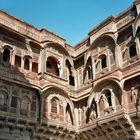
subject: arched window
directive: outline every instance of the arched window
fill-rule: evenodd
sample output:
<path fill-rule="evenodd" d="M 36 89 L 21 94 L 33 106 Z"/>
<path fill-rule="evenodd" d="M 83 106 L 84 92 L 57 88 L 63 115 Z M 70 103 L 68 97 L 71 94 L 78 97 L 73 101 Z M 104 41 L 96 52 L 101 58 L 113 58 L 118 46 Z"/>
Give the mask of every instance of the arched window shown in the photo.
<path fill-rule="evenodd" d="M 31 115 L 33 118 L 36 114 L 37 104 L 36 106 L 37 99 L 36 95 L 33 95 L 32 97 L 31 110 Z"/>
<path fill-rule="evenodd" d="M 2 93 L 0 93 L 0 106 L 3 106 L 5 103 L 5 95 Z"/>
<path fill-rule="evenodd" d="M 107 67 L 107 65 L 106 56 L 104 54 L 101 58 L 101 68 L 103 69 Z"/>
<path fill-rule="evenodd" d="M 88 79 L 91 79 L 91 67 L 88 67 L 87 70 L 87 75 Z"/>
<path fill-rule="evenodd" d="M 15 55 L 15 64 L 17 67 L 21 67 L 21 57 L 17 55 Z"/>
<path fill-rule="evenodd" d="M 7 107 L 7 96 L 6 92 L 1 90 L 0 93 L 0 110 L 5 111 L 6 111 Z"/>
<path fill-rule="evenodd" d="M 24 69 L 29 70 L 30 64 L 29 58 L 25 58 L 24 63 Z"/>
<path fill-rule="evenodd" d="M 58 99 L 54 98 L 51 100 L 51 112 L 54 113 L 58 113 L 58 107 L 57 109 Z"/>
<path fill-rule="evenodd" d="M 30 110 L 30 99 L 27 97 L 25 97 L 21 99 L 20 112 L 22 115 L 28 115 L 28 114 Z"/>
<path fill-rule="evenodd" d="M 17 105 L 18 101 L 17 92 L 15 91 L 14 90 L 12 95 L 11 102 L 11 111 L 12 113 L 16 113 Z"/>
<path fill-rule="evenodd" d="M 129 48 L 129 52 L 130 58 L 131 58 L 137 55 L 136 46 L 135 45 L 131 45 Z"/>
<path fill-rule="evenodd" d="M 104 111 L 105 107 L 104 98 L 105 97 L 101 96 L 99 102 L 99 107 L 100 111 Z"/>
<path fill-rule="evenodd" d="M 56 59 L 52 57 L 48 57 L 46 63 L 46 72 L 53 74 L 57 76 L 59 76 L 59 71 L 57 59 Z"/>
<path fill-rule="evenodd" d="M 113 106 L 112 105 L 111 92 L 109 91 L 108 90 L 105 94 L 107 102 L 109 106 Z"/>
<path fill-rule="evenodd" d="M 3 54 L 2 61 L 8 63 L 10 62 L 10 50 L 7 48 L 5 48 L 3 52 Z"/>

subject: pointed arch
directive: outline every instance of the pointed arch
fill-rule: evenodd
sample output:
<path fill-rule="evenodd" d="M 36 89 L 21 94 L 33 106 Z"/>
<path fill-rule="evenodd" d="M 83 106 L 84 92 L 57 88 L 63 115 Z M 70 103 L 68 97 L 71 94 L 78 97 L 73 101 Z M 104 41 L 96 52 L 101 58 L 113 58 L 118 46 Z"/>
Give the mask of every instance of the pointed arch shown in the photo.
<path fill-rule="evenodd" d="M 8 96 L 7 92 L 3 90 L 0 90 L 0 110 L 2 111 L 6 111 L 7 110 Z"/>
<path fill-rule="evenodd" d="M 29 115 L 31 106 L 31 101 L 29 97 L 27 96 L 25 96 L 21 98 L 20 105 L 20 114 L 23 115 Z"/>
<path fill-rule="evenodd" d="M 91 55 L 86 62 L 86 63 L 83 76 L 85 76 L 83 78 L 83 82 L 87 80 L 89 80 L 93 78 L 93 71 L 92 66 L 92 62 Z"/>
<path fill-rule="evenodd" d="M 63 96 L 61 97 L 65 97 L 65 102 L 68 103 L 69 103 L 70 107 L 72 112 L 74 112 L 74 105 L 71 99 L 68 94 L 65 90 L 65 89 L 60 88 L 55 85 L 50 85 L 46 87 L 44 87 L 43 92 L 42 98 L 45 100 L 46 100 L 46 98 L 50 95 L 55 93 L 56 96 L 57 94 Z"/>

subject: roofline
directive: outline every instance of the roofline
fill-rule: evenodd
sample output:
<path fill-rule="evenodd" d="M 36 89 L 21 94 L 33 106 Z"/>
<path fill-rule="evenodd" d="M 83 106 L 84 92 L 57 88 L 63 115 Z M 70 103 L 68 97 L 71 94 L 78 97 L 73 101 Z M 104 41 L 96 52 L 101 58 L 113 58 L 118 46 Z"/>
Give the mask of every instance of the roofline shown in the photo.
<path fill-rule="evenodd" d="M 114 16 L 112 16 L 112 15 L 108 17 L 97 25 L 91 29 L 89 33 L 88 34 L 89 36 L 93 34 L 99 30 L 103 27 L 107 25 L 106 24 L 110 23 L 111 22 L 116 20 Z"/>
<path fill-rule="evenodd" d="M 78 47 L 86 43 L 89 37 L 90 36 L 86 36 L 85 38 L 75 45 L 74 46 L 77 50 L 77 46 Z"/>
<path fill-rule="evenodd" d="M 0 13 L 2 13 L 20 22 L 30 27 L 35 29 L 36 31 L 41 32 L 45 31 L 53 35 L 54 35 L 59 38 L 63 40 L 64 41 L 65 41 L 67 40 L 62 37 L 58 35 L 53 32 L 48 30 L 49 29 L 42 28 L 40 29 L 31 24 L 27 23 L 27 22 L 12 15 L 7 12 L 6 12 L 2 10 L 0 10 Z"/>
<path fill-rule="evenodd" d="M 98 24 L 93 28 L 89 31 L 88 36 L 87 36 L 81 41 L 75 45 L 74 46 L 75 50 L 76 49 L 77 49 L 82 45 L 86 43 L 89 37 L 90 36 L 97 32 L 102 28 L 104 27 L 111 22 L 117 22 L 117 20 L 127 13 L 131 11 L 134 7 L 134 5 L 140 3 L 140 0 L 135 0 L 131 6 L 130 6 L 126 9 L 121 12 L 115 16 L 112 16 L 112 15 L 108 17 Z M 0 12 L 4 13 L 5 14 L 10 17 L 11 17 L 16 20 L 28 26 L 29 26 L 39 32 L 47 32 L 57 37 L 66 42 L 66 41 L 67 40 L 62 37 L 53 32 L 52 32 L 47 29 L 43 28 L 39 29 L 31 24 L 28 23 L 16 17 L 11 15 L 8 13 L 4 11 L 0 10 Z M 66 45 L 67 43 L 70 47 L 74 45 L 72 45 L 68 44 L 67 42 Z"/>
<path fill-rule="evenodd" d="M 136 2 L 130 6 L 126 9 L 121 12 L 115 16 L 112 16 L 112 15 L 108 17 L 94 27 L 92 28 L 88 34 L 88 36 L 84 38 L 84 39 L 75 45 L 74 47 L 76 47 L 76 50 L 78 46 L 79 48 L 79 44 L 80 46 L 86 42 L 89 36 L 90 36 L 105 26 L 107 26 L 105 25 L 113 21 L 114 22 L 115 22 L 124 15 L 129 12 L 134 8 L 134 5 L 135 3 L 138 2 L 136 3 L 140 3 L 140 0 L 136 0 Z"/>
<path fill-rule="evenodd" d="M 43 32 L 44 31 L 49 33 L 63 40 L 64 41 L 65 41 L 67 40 L 53 32 L 48 30 L 49 29 L 43 28 L 42 28 L 38 31 Z"/>
<path fill-rule="evenodd" d="M 134 4 L 139 4 L 140 2 L 140 0 L 134 0 Z"/>

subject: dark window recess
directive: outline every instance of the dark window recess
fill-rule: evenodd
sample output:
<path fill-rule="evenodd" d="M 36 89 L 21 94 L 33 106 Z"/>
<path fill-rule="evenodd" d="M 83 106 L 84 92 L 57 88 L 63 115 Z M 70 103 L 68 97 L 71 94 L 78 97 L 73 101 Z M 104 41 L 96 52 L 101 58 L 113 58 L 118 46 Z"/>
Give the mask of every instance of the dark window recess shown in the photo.
<path fill-rule="evenodd" d="M 16 55 L 15 56 L 15 64 L 17 67 L 21 67 L 21 57 Z"/>
<path fill-rule="evenodd" d="M 36 112 L 36 101 L 33 101 L 31 105 L 31 111 Z"/>
<path fill-rule="evenodd" d="M 106 94 L 107 101 L 110 107 L 111 105 L 112 107 L 112 103 L 111 94 L 112 93 L 108 92 Z"/>
<path fill-rule="evenodd" d="M 88 79 L 92 79 L 91 76 L 91 69 L 92 68 L 88 67 L 87 72 L 88 75 Z"/>
<path fill-rule="evenodd" d="M 103 69 L 107 67 L 106 57 L 103 57 L 101 62 L 102 68 Z"/>
<path fill-rule="evenodd" d="M 29 59 L 27 58 L 25 58 L 24 63 L 24 69 L 29 70 Z"/>
<path fill-rule="evenodd" d="M 7 63 L 11 62 L 10 61 L 10 50 L 6 48 L 5 47 L 3 54 L 2 60 Z"/>
<path fill-rule="evenodd" d="M 137 55 L 136 46 L 135 45 L 131 45 L 129 49 L 130 57 L 131 58 Z"/>
<path fill-rule="evenodd" d="M 57 59 L 56 59 L 52 57 L 48 57 L 47 59 L 48 59 L 46 62 L 46 72 L 50 73 L 54 75 L 59 76 L 59 71 Z"/>
<path fill-rule="evenodd" d="M 32 71 L 36 73 L 38 73 L 38 63 L 34 62 L 32 64 Z"/>
<path fill-rule="evenodd" d="M 74 66 L 76 69 L 84 65 L 84 55 L 81 56 L 74 61 Z"/>
<path fill-rule="evenodd" d="M 47 68 L 52 68 L 52 66 L 50 62 L 49 61 L 45 62 L 48 64 L 46 64 Z"/>
<path fill-rule="evenodd" d="M 12 98 L 11 103 L 11 107 L 17 108 L 17 97 L 13 95 Z"/>
<path fill-rule="evenodd" d="M 15 90 L 12 95 L 11 101 L 11 105 L 10 112 L 12 113 L 16 113 L 17 111 L 17 107 L 18 101 L 17 92 Z"/>
<path fill-rule="evenodd" d="M 74 77 L 70 75 L 69 78 L 69 85 L 75 86 L 75 84 Z"/>

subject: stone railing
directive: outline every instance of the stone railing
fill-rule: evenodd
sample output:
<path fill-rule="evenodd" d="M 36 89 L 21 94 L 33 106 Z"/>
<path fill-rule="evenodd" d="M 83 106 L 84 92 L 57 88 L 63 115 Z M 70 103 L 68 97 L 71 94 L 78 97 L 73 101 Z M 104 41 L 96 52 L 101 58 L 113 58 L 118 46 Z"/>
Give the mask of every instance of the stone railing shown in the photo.
<path fill-rule="evenodd" d="M 48 82 L 58 85 L 59 82 L 59 85 L 66 87 L 70 86 L 69 85 L 67 80 L 62 78 L 50 73 L 46 72 L 47 73 L 44 73 L 42 77 L 46 82 L 43 84 L 46 84 Z"/>

